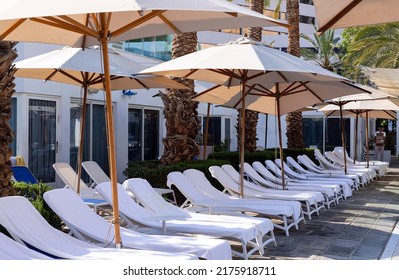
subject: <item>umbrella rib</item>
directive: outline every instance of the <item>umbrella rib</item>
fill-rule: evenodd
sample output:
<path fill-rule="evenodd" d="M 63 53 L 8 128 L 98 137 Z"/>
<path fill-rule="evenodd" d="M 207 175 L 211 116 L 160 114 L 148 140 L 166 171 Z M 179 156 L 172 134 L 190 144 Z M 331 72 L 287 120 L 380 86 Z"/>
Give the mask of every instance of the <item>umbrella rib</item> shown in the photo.
<path fill-rule="evenodd" d="M 246 97 L 249 93 L 254 87 L 254 85 L 252 85 L 247 89 L 249 90 L 246 90 L 244 94 L 244 98 L 246 98 Z M 234 104 L 233 108 L 237 108 L 238 105 L 243 102 L 243 97 L 240 97 L 239 101 Z"/>
<path fill-rule="evenodd" d="M 118 29 L 111 33 L 113 37 L 116 37 L 133 28 L 136 27 L 145 22 L 148 21 L 153 18 L 156 17 L 165 12 L 165 10 L 156 10 L 158 11 L 153 11 L 146 15 L 134 21 L 133 21 L 126 25 Z"/>
<path fill-rule="evenodd" d="M 130 78 L 134 80 L 137 82 L 141 85 L 146 89 L 148 90 L 150 88 L 147 86 L 141 81 L 137 78 L 133 77 Z M 119 76 L 117 79 L 120 78 Z"/>
<path fill-rule="evenodd" d="M 54 71 L 49 74 L 44 80 L 46 83 L 48 80 L 52 80 L 50 79 L 60 70 L 58 69 L 54 69 Z"/>
<path fill-rule="evenodd" d="M 360 3 L 364 0 L 354 0 L 349 4 L 323 26 L 318 31 L 323 33 L 340 20 L 343 16 L 349 12 L 354 8 Z"/>
<path fill-rule="evenodd" d="M 164 15 L 160 14 L 157 16 L 168 26 L 172 29 L 175 34 L 180 35 L 183 33 L 183 32 L 178 29 L 174 24 L 167 19 Z"/>
<path fill-rule="evenodd" d="M 223 85 L 216 85 L 212 87 L 201 92 L 194 96 L 192 97 L 195 98 L 199 96 L 201 96 L 207 93 L 208 92 L 212 91 L 222 86 Z"/>
<path fill-rule="evenodd" d="M 3 32 L 0 36 L 0 40 L 2 40 L 16 29 L 24 22 L 27 20 L 25 19 L 20 19 L 13 24 L 13 25 Z"/>
<path fill-rule="evenodd" d="M 301 86 L 302 85 L 312 94 L 318 99 L 322 102 L 324 101 L 323 99 L 312 90 L 306 85 L 308 83 L 306 82 L 307 83 L 300 82 Z"/>
<path fill-rule="evenodd" d="M 80 84 L 83 84 L 83 81 L 73 76 L 67 72 L 61 69 L 58 69 L 58 73 L 59 72 L 65 76 L 76 82 Z"/>
<path fill-rule="evenodd" d="M 259 72 L 249 77 L 248 76 L 248 81 L 252 80 L 253 79 L 257 78 L 261 76 L 266 75 L 272 72 L 268 71 L 261 71 L 263 72 Z"/>
<path fill-rule="evenodd" d="M 68 16 L 60 16 L 58 17 L 62 19 L 66 22 L 79 29 L 80 30 L 82 30 L 81 33 L 86 34 L 88 34 L 96 38 L 98 37 L 98 33 L 94 30 L 90 28 L 84 24 L 82 24 L 79 22 L 73 19 Z M 54 18 L 54 20 L 59 20 L 56 18 Z M 64 24 L 62 23 L 64 22 L 60 21 L 61 24 Z"/>
<path fill-rule="evenodd" d="M 30 20 L 40 23 L 62 29 L 74 32 L 81 34 L 84 34 L 96 37 L 98 36 L 94 31 L 86 27 L 82 29 L 80 27 L 85 25 L 78 24 L 82 26 L 74 26 L 74 25 L 54 17 L 47 17 L 45 18 L 33 18 Z"/>

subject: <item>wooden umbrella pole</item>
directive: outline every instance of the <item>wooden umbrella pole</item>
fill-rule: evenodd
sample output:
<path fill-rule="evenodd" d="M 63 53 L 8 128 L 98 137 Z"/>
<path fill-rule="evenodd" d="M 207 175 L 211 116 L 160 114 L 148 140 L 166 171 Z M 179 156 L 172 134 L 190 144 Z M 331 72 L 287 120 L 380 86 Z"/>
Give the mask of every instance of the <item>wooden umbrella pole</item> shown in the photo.
<path fill-rule="evenodd" d="M 207 116 L 205 130 L 203 145 L 203 160 L 206 160 L 206 149 L 208 142 L 208 138 L 209 122 L 210 108 L 211 104 L 209 103 L 208 102 L 207 111 Z"/>
<path fill-rule="evenodd" d="M 242 86 L 242 99 L 241 106 L 242 104 L 241 111 L 241 125 L 240 130 L 241 128 L 240 147 L 240 168 L 239 166 L 240 172 L 240 195 L 242 199 L 244 196 L 244 163 L 245 137 L 245 108 L 246 104 L 245 99 L 245 89 L 246 91 L 245 85 L 245 81 L 243 81 Z"/>
<path fill-rule="evenodd" d="M 367 165 L 367 169 L 369 166 L 369 140 L 368 142 L 369 138 L 369 118 L 368 111 L 366 111 L 366 155 Z"/>
<path fill-rule="evenodd" d="M 345 139 L 344 122 L 342 108 L 342 104 L 340 104 L 339 107 L 340 107 L 340 111 L 341 127 L 341 131 L 342 145 L 343 149 L 344 163 L 344 170 L 345 174 L 347 174 L 347 170 L 346 155 L 346 146 Z"/>
<path fill-rule="evenodd" d="M 358 128 L 359 112 L 356 112 L 356 116 L 355 121 L 356 119 L 355 127 L 355 131 L 354 148 L 354 158 L 353 162 L 355 165 L 356 161 L 357 149 Z"/>
<path fill-rule="evenodd" d="M 87 102 L 88 86 L 86 82 L 83 86 L 84 93 L 83 100 L 83 104 L 81 120 L 80 133 L 80 141 L 78 149 L 78 155 L 77 168 L 78 172 L 77 183 L 77 192 L 79 195 L 80 191 L 80 184 L 82 172 L 83 151 L 84 139 L 84 132 L 86 117 L 86 104 Z"/>
<path fill-rule="evenodd" d="M 111 88 L 110 86 L 111 82 L 110 75 L 109 63 L 108 42 L 108 30 L 109 29 L 105 28 L 101 37 L 101 42 L 103 59 L 104 69 L 105 88 L 106 96 L 106 119 L 108 131 L 109 157 L 109 161 L 110 175 L 112 190 L 113 220 L 114 226 L 116 247 L 120 248 L 122 247 L 120 235 L 119 209 L 117 187 L 116 157 L 115 150 L 114 125 L 113 121 Z M 102 14 L 102 25 L 103 27 L 107 26 L 105 22 L 104 14 Z"/>
<path fill-rule="evenodd" d="M 277 93 L 277 99 L 276 97 L 277 107 L 277 114 L 278 124 L 279 148 L 280 160 L 281 160 L 282 184 L 282 185 L 284 191 L 286 189 L 285 180 L 284 164 L 283 153 L 282 140 L 281 123 L 280 104 L 280 100 L 279 93 Z"/>

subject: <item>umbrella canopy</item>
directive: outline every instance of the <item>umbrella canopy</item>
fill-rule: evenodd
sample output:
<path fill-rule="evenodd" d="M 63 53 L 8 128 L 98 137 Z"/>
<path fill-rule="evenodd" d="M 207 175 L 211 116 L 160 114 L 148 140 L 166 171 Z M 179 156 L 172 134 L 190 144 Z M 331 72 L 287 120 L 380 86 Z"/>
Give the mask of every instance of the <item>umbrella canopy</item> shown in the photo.
<path fill-rule="evenodd" d="M 345 78 L 299 58 L 252 41 L 244 37 L 237 41 L 196 52 L 158 65 L 147 69 L 141 72 L 171 76 L 182 77 L 214 83 L 218 85 L 197 95 L 193 99 L 197 101 L 212 103 L 233 108 L 242 108 L 241 128 L 245 125 L 245 108 L 264 113 L 278 115 L 280 153 L 282 164 L 282 171 L 284 171 L 282 152 L 281 127 L 280 116 L 286 113 L 339 96 L 358 93 L 366 91 L 353 85 Z M 244 141 L 240 142 L 240 157 L 241 167 L 244 163 Z M 241 195 L 243 195 L 243 168 L 241 168 Z M 240 139 L 245 139 L 243 134 Z M 245 129 L 241 129 L 242 134 Z"/>
<path fill-rule="evenodd" d="M 104 89 L 104 70 L 102 66 L 102 55 L 99 47 L 92 47 L 84 49 L 78 48 L 64 47 L 64 48 L 16 62 L 15 66 L 17 70 L 14 75 L 17 77 L 37 79 L 64 83 L 81 86 L 83 89 L 83 104 L 86 104 L 88 89 Z M 158 61 L 115 49 L 109 49 L 109 62 L 111 86 L 111 90 L 150 88 L 173 88 L 182 89 L 186 88 L 185 86 L 165 77 L 153 75 L 147 75 L 136 77 L 135 74 L 149 66 L 158 64 Z M 82 169 L 81 165 L 83 155 L 84 131 L 86 115 L 86 107 L 83 105 L 80 133 L 80 141 L 77 166 L 78 171 L 77 184 L 77 192 L 80 193 L 80 180 Z"/>
<path fill-rule="evenodd" d="M 391 95 L 382 92 L 373 88 L 360 86 L 372 92 L 369 94 L 358 94 L 350 96 L 346 96 L 333 99 L 326 102 L 328 105 L 319 107 L 319 111 L 323 112 L 328 116 L 338 112 L 341 120 L 341 134 L 343 150 L 346 151 L 346 145 L 344 129 L 344 120 L 343 122 L 344 110 L 355 115 L 358 120 L 359 114 L 366 114 L 366 135 L 368 135 L 368 124 L 369 112 L 374 111 L 381 111 L 387 114 L 393 111 L 399 110 L 399 100 Z M 346 159 L 346 153 L 344 153 L 344 162 L 345 174 L 347 170 Z M 366 137 L 366 141 L 367 155 L 368 153 L 368 137 Z M 358 130 L 357 127 L 358 123 L 356 120 L 356 135 Z M 356 159 L 356 150 L 354 159 Z M 356 149 L 357 143 L 356 142 L 355 147 Z M 354 138 L 357 140 L 357 137 Z"/>
<path fill-rule="evenodd" d="M 395 96 L 399 96 L 399 69 L 379 68 L 361 66 L 362 72 L 382 91 Z"/>
<path fill-rule="evenodd" d="M 102 56 L 104 68 L 104 80 L 106 96 L 106 107 L 112 109 L 111 86 L 108 51 L 108 42 L 159 35 L 204 30 L 217 30 L 223 28 L 229 28 L 259 26 L 288 26 L 283 23 L 223 0 L 172 0 L 168 1 L 160 0 L 104 0 L 92 1 L 70 0 L 39 0 L 35 1 L 25 0 L 8 0 L 0 6 L 0 40 L 51 43 L 68 45 L 83 48 L 100 43 L 102 48 Z M 113 192 L 113 199 L 115 231 L 115 242 L 117 247 L 121 247 L 119 224 L 119 209 L 117 197 L 117 183 L 114 129 L 112 110 L 106 110 L 106 117 L 108 132 L 110 175 Z"/>
<path fill-rule="evenodd" d="M 19 61 L 14 64 L 17 69 L 15 76 L 17 77 L 28 78 L 65 83 L 95 89 L 104 89 L 104 69 L 102 66 L 102 57 L 101 50 L 97 47 L 92 47 L 84 49 L 80 48 L 64 47 L 64 48 Z M 158 61 L 123 51 L 114 49 L 109 49 L 109 62 L 111 86 L 111 90 L 133 89 L 166 88 L 178 88 L 183 89 L 187 87 L 170 79 L 161 76 L 149 75 L 137 77 L 136 74 L 148 67 L 160 63 Z"/>
<path fill-rule="evenodd" d="M 399 2 L 396 0 L 381 0 L 377 1 L 373 0 L 342 0 L 338 1 L 322 0 L 314 0 L 313 3 L 316 10 L 316 16 L 318 27 L 318 31 L 323 32 L 329 29 L 346 28 L 346 27 L 370 25 L 375 24 L 379 24 L 399 21 L 399 16 L 396 9 L 399 7 Z"/>

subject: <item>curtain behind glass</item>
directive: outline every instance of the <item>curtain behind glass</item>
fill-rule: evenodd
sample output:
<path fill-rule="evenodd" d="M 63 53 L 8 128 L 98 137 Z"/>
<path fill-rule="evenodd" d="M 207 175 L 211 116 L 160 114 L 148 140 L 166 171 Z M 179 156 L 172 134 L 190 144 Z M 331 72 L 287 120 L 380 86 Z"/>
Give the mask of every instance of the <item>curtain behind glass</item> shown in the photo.
<path fill-rule="evenodd" d="M 82 109 L 81 105 L 72 103 L 70 111 L 70 164 L 77 173 L 77 163 L 78 153 L 80 141 L 80 131 L 81 121 Z M 90 144 L 91 140 L 90 135 L 90 122 L 91 120 L 90 105 L 86 103 L 86 118 L 84 132 L 83 155 L 82 161 L 90 160 Z M 84 182 L 88 182 L 90 179 L 87 173 L 82 168 L 82 178 Z"/>
<path fill-rule="evenodd" d="M 159 111 L 155 110 L 145 110 L 144 113 L 145 114 L 144 121 L 144 160 L 153 160 L 158 158 L 159 154 Z"/>
<path fill-rule="evenodd" d="M 93 135 L 92 141 L 93 145 L 92 146 L 92 160 L 97 162 L 106 174 L 109 175 L 108 149 L 106 133 L 106 125 L 105 112 L 104 105 L 93 104 L 93 115 L 92 113 L 93 118 L 92 137 Z"/>
<path fill-rule="evenodd" d="M 29 102 L 29 167 L 38 180 L 42 182 L 55 182 L 55 173 L 52 166 L 55 162 L 55 158 L 57 145 L 56 140 L 56 101 L 37 100 L 31 99 Z"/>

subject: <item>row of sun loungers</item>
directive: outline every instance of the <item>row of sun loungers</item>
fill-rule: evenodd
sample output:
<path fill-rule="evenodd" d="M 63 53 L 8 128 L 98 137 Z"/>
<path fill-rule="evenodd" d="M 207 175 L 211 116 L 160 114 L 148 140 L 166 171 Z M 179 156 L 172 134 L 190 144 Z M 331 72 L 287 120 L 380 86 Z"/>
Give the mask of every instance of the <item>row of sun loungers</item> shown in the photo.
<path fill-rule="evenodd" d="M 118 197 L 120 214 L 127 226 L 121 228 L 122 249 L 115 249 L 113 225 L 98 213 L 98 208 L 113 203 L 109 177 L 94 163 L 86 163 L 88 173 L 92 176 L 96 188 L 89 187 L 80 180 L 81 196 L 79 197 L 74 190 L 77 180 L 77 173 L 67 163 L 58 163 L 53 166 L 66 185 L 66 188 L 48 191 L 43 195 L 46 202 L 71 230 L 69 235 L 54 228 L 46 222 L 25 197 L 8 197 L 0 198 L 0 223 L 7 231 L 12 238 L 0 234 L 0 259 L 110 259 L 159 258 L 223 260 L 230 259 L 234 256 L 245 259 L 256 253 L 263 254 L 269 244 L 277 246 L 273 230 L 280 229 L 288 236 L 293 227 L 297 229 L 307 219 L 353 195 L 361 186 L 365 186 L 377 177 L 384 176 L 389 170 L 388 164 L 383 162 L 371 162 L 372 168 L 367 168 L 364 162 L 353 162 L 349 174 L 344 174 L 339 159 L 342 154 L 342 150 L 337 149 L 324 155 L 316 149 L 315 154 L 320 166 L 304 155 L 298 157 L 297 161 L 289 156 L 284 164 L 285 182 L 286 189 L 283 190 L 281 164 L 280 160 L 244 164 L 244 197 L 240 197 L 240 174 L 231 165 L 213 166 L 209 168 L 209 173 L 223 186 L 224 191 L 218 190 L 209 182 L 204 173 L 191 169 L 181 172 L 171 172 L 168 176 L 167 187 L 175 186 L 188 199 L 180 208 L 167 201 L 144 179 L 136 178 L 126 180 L 122 185 L 118 184 Z M 240 245 L 238 250 L 233 246 L 233 242 Z"/>

